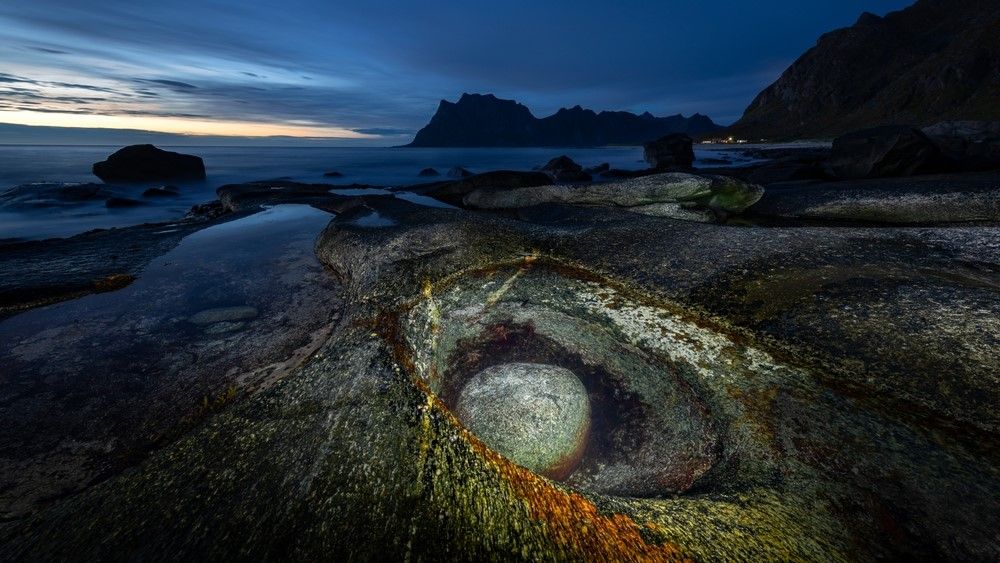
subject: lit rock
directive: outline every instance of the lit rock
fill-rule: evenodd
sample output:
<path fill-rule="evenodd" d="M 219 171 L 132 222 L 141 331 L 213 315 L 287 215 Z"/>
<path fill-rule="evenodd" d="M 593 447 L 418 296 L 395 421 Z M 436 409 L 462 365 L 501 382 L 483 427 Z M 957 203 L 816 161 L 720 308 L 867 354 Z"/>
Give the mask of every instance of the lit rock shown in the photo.
<path fill-rule="evenodd" d="M 456 414 L 466 427 L 489 446 L 509 459 L 539 474 L 556 479 L 566 478 L 575 468 L 584 452 L 589 430 L 590 409 L 587 391 L 578 377 L 568 370 L 557 366 L 525 363 L 512 363 L 493 366 L 478 373 L 466 384 L 459 397 Z"/>

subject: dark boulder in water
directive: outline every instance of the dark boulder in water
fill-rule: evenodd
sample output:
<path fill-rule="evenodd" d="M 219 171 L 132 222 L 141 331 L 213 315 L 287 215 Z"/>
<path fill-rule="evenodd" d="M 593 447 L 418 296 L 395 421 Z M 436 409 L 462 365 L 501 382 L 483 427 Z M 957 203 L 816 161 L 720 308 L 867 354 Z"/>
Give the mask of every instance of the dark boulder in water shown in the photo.
<path fill-rule="evenodd" d="M 675 169 L 686 169 L 691 167 L 694 161 L 693 139 L 685 133 L 674 133 L 644 144 L 644 158 L 652 167 L 660 170 Z"/>
<path fill-rule="evenodd" d="M 13 187 L 0 194 L 0 207 L 25 209 L 36 208 L 59 207 L 103 200 L 113 195 L 104 185 L 90 183 L 78 184 L 44 183 L 42 184 L 26 184 Z"/>
<path fill-rule="evenodd" d="M 141 195 L 146 198 L 171 198 L 180 196 L 178 189 L 173 186 L 164 186 L 162 187 L 155 187 L 147 189 Z"/>
<path fill-rule="evenodd" d="M 124 197 L 111 197 L 105 201 L 105 206 L 110 209 L 117 208 L 130 208 L 145 205 L 144 202 L 130 198 Z"/>
<path fill-rule="evenodd" d="M 582 167 L 566 155 L 563 155 L 552 159 L 540 170 L 547 174 L 556 181 L 561 182 L 589 182 L 592 178 L 589 174 L 583 171 Z"/>
<path fill-rule="evenodd" d="M 599 165 L 585 169 L 583 170 L 589 174 L 602 174 L 611 170 L 610 163 L 603 163 Z"/>
<path fill-rule="evenodd" d="M 459 166 L 455 166 L 448 171 L 447 176 L 453 178 L 464 178 L 469 177 L 473 175 L 473 173 L 464 168 Z"/>
<path fill-rule="evenodd" d="M 436 169 L 432 168 L 426 168 L 421 170 L 418 174 L 418 176 L 425 177 L 433 177 L 441 175 Z"/>
<path fill-rule="evenodd" d="M 342 173 L 338 171 L 329 171 L 325 173 L 324 172 L 324 177 L 337 178 L 343 177 Z"/>
<path fill-rule="evenodd" d="M 887 126 L 853 132 L 835 139 L 828 164 L 828 170 L 833 176 L 844 179 L 895 177 L 934 173 L 947 171 L 948 166 L 939 148 L 922 132 L 914 128 L 903 126 Z"/>
<path fill-rule="evenodd" d="M 93 164 L 93 173 L 104 181 L 147 181 L 177 179 L 205 179 L 204 163 L 200 157 L 161 150 L 151 144 L 128 146 L 114 153 L 107 160 Z"/>

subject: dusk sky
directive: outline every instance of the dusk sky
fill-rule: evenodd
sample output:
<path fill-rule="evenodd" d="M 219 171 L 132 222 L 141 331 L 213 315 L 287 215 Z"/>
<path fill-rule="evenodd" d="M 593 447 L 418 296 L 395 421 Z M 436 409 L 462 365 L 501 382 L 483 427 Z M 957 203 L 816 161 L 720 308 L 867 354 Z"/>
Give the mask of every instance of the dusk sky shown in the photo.
<path fill-rule="evenodd" d="M 649 111 L 657 115 L 705 113 L 724 125 L 736 120 L 757 92 L 770 83 L 824 32 L 853 23 L 863 10 L 881 14 L 910 5 L 911 0 L 765 0 L 568 2 L 452 2 L 436 0 L 408 3 L 368 1 L 140 0 L 6 0 L 0 4 L 0 123 L 94 128 L 122 128 L 209 135 L 338 137 L 345 142 L 394 144 L 426 123 L 441 98 L 455 100 L 463 92 L 491 93 L 520 101 L 540 117 L 576 103 L 595 110 Z"/>

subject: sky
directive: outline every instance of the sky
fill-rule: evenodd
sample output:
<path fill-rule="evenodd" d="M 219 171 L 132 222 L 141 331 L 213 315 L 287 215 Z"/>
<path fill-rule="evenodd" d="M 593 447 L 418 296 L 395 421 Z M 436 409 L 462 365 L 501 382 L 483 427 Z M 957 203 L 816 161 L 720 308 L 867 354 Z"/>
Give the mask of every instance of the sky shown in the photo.
<path fill-rule="evenodd" d="M 908 6 L 911 0 L 724 0 L 510 1 L 496 2 L 425 0 L 414 2 L 315 0 L 3 0 L 0 4 L 0 124 L 71 127 L 100 139 L 110 129 L 146 130 L 173 134 L 248 137 L 276 136 L 385 146 L 407 140 L 431 117 L 441 99 L 455 100 L 464 92 L 491 93 L 526 104 L 538 118 L 577 104 L 596 110 L 649 111 L 657 115 L 704 113 L 723 125 L 735 121 L 757 93 L 773 81 L 824 32 L 852 24 L 864 10 L 881 15 Z M 16 142 L 28 127 L 0 129 L 0 142 Z"/>

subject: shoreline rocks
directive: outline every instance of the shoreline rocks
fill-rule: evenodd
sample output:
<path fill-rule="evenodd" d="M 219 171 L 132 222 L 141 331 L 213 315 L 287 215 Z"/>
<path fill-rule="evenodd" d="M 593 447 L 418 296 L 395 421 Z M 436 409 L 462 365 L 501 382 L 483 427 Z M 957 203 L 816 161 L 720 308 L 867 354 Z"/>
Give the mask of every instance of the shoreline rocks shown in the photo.
<path fill-rule="evenodd" d="M 502 189 L 492 187 L 476 190 L 464 196 L 462 205 L 474 209 L 517 209 L 553 203 L 624 208 L 631 211 L 651 215 L 697 217 L 686 210 L 705 209 L 724 216 L 743 212 L 759 200 L 764 192 L 762 188 L 736 179 L 720 176 L 711 177 L 680 173 L 660 173 L 629 180 L 585 185 L 556 185 Z"/>
<path fill-rule="evenodd" d="M 693 140 L 689 135 L 682 133 L 674 133 L 644 144 L 644 158 L 655 170 L 682 169 L 690 169 L 695 159 L 693 148 Z"/>
<path fill-rule="evenodd" d="M 540 171 L 547 174 L 556 182 L 588 182 L 592 180 L 591 174 L 583 171 L 583 167 L 576 163 L 566 155 L 563 155 L 552 159 L 543 166 Z"/>
<path fill-rule="evenodd" d="M 872 178 L 910 176 L 943 172 L 947 171 L 947 163 L 939 148 L 925 135 L 919 130 L 908 127 L 887 126 L 853 132 L 835 139 L 827 165 L 828 171 L 835 177 L 848 180 Z"/>

